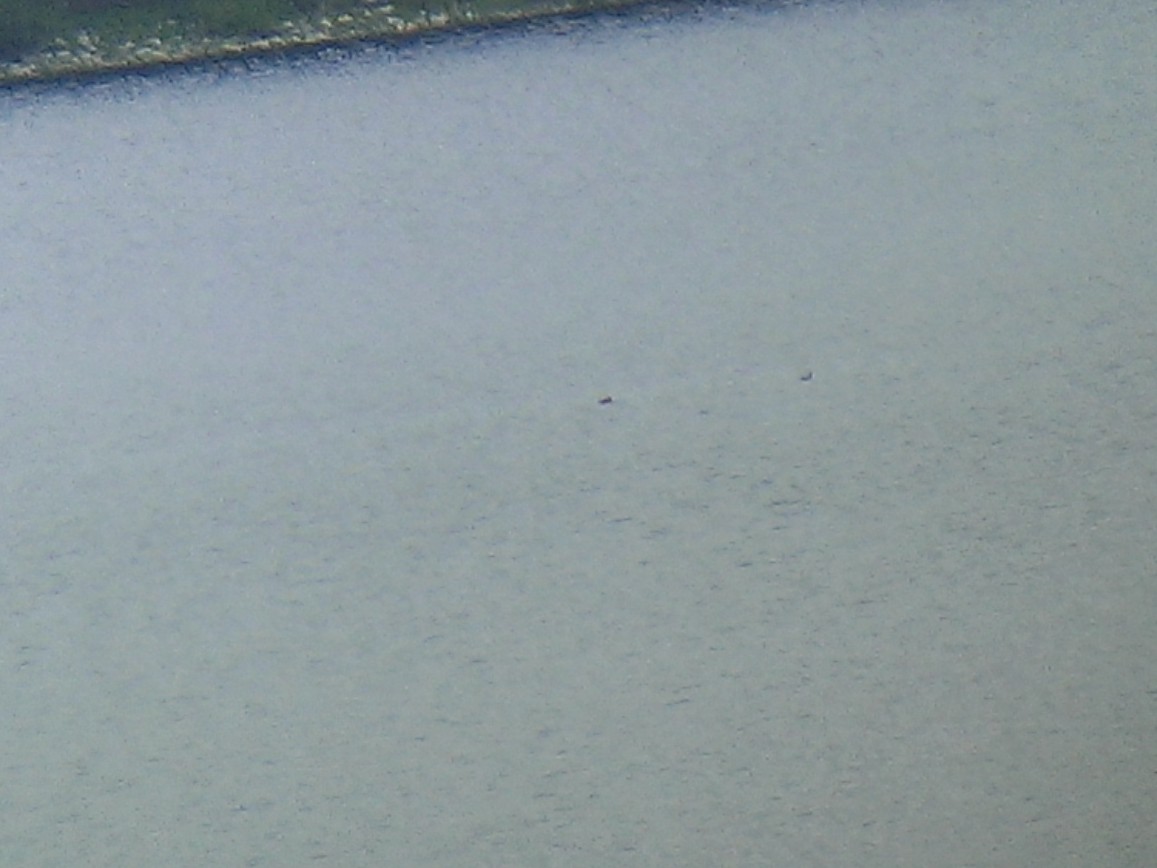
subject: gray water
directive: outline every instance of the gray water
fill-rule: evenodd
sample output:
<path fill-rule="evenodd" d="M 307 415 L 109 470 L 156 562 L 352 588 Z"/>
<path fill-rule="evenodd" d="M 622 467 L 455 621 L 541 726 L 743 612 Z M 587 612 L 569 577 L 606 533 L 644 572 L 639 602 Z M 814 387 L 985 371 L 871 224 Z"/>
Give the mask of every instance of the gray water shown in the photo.
<path fill-rule="evenodd" d="M 755 7 L 605 21 L 326 59 L 108 81 L 0 95 L 0 852 L 6 866 L 400 865 L 1151 866 L 1157 863 L 1157 244 L 1157 13 L 1141 0 L 895 0 Z"/>

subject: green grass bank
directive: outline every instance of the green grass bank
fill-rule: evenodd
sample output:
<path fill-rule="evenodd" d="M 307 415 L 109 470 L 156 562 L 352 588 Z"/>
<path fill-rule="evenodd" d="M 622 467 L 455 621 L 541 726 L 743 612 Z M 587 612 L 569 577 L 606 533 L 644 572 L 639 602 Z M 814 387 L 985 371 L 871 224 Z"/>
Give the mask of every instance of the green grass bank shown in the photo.
<path fill-rule="evenodd" d="M 500 24 L 515 21 L 638 5 L 638 0 L 377 0 L 0 0 L 0 85 L 86 76 L 100 73 L 272 53 L 303 47 L 409 37 L 429 31 Z"/>

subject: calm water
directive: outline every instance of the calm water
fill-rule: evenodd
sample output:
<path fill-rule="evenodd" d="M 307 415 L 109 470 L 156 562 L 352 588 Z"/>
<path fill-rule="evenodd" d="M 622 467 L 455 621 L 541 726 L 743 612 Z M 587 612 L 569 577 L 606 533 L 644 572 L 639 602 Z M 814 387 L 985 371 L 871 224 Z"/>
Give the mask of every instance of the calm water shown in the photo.
<path fill-rule="evenodd" d="M 483 865 L 1150 866 L 1157 863 L 1157 630 L 1157 253 L 1157 18 L 1150 4 L 1123 0 L 895 0 L 720 10 L 677 18 L 622 19 L 331 59 L 120 80 L 0 95 L 0 709 L 0 851 L 11 865 Z"/>

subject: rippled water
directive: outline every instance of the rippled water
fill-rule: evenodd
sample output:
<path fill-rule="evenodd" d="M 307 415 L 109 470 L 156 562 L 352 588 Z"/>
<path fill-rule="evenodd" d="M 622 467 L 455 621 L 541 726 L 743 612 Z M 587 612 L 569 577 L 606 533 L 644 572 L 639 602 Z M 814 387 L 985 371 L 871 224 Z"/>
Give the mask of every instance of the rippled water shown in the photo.
<path fill-rule="evenodd" d="M 0 96 L 0 589 L 2 851 L 10 864 L 169 865 L 1153 865 L 1153 752 L 1157 479 L 1157 301 L 1151 219 L 1157 195 L 1157 16 L 1143 3 L 973 0 L 740 7 L 624 17 L 330 56 L 9 92 Z"/>

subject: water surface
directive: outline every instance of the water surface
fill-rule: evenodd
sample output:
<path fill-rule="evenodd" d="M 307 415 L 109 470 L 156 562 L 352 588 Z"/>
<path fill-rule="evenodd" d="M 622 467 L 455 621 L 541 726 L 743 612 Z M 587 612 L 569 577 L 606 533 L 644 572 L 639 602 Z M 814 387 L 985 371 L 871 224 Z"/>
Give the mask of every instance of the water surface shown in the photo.
<path fill-rule="evenodd" d="M 1147 3 L 911 2 L 722 8 L 359 53 L 342 61 L 292 61 L 7 93 L 0 100 L 0 535 L 3 853 L 19 865 L 1100 865 L 1154 865 L 1157 453 L 1157 299 L 1151 204 L 1157 200 L 1157 18 Z"/>

